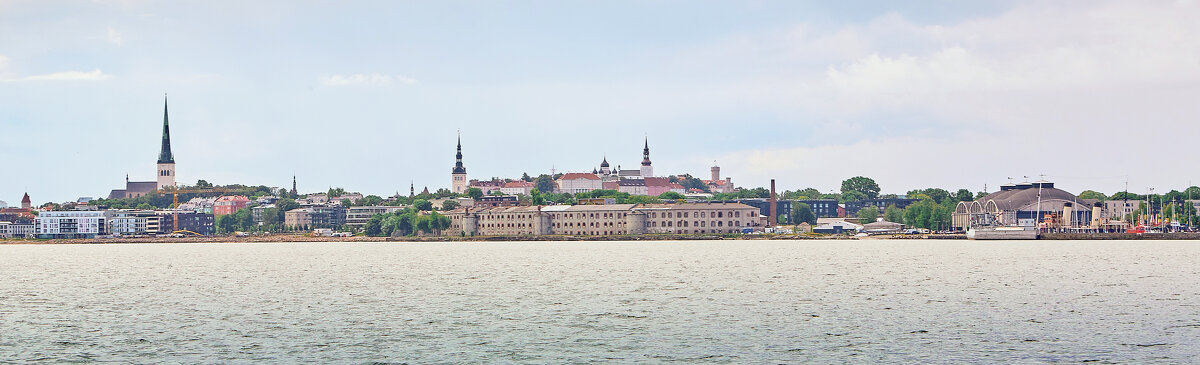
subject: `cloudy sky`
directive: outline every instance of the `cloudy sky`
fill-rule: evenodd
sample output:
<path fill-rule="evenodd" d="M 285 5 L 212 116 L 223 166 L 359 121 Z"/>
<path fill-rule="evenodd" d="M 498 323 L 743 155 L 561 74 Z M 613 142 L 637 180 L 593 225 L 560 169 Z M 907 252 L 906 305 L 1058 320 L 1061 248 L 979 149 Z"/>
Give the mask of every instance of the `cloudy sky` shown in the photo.
<path fill-rule="evenodd" d="M 1200 93 L 1200 5 L 1195 1 L 888 1 L 840 2 L 546 1 L 542 2 L 110 1 L 75 2 L 0 0 L 0 161 L 0 199 L 14 204 L 26 190 L 39 202 L 103 196 L 122 185 L 127 172 L 135 180 L 154 180 L 164 93 L 169 93 L 174 150 L 180 181 L 287 186 L 295 173 L 304 192 L 336 186 L 383 196 L 415 185 L 448 188 L 456 131 L 461 130 L 470 178 L 592 170 L 605 154 L 614 165 L 637 166 L 644 136 L 649 138 L 656 173 L 705 175 L 715 160 L 738 185 L 764 186 L 775 177 L 781 189 L 812 187 L 831 192 L 847 176 L 875 177 L 886 193 L 926 187 L 994 189 L 1014 177 L 1045 175 L 1067 190 L 1135 191 L 1184 187 L 1199 183 Z"/>

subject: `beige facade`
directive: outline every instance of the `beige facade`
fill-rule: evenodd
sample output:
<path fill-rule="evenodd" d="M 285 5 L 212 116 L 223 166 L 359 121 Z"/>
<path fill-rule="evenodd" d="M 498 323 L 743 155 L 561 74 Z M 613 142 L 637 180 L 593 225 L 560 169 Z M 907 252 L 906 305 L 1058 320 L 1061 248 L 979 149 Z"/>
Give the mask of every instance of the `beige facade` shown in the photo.
<path fill-rule="evenodd" d="M 598 205 L 505 207 L 477 210 L 457 210 L 446 214 L 451 220 L 451 226 L 443 233 L 447 235 L 503 235 L 508 236 L 531 235 L 633 235 L 651 233 L 691 234 L 712 233 L 737 233 L 746 228 L 762 225 L 757 218 L 757 208 L 738 203 L 636 205 L 630 204 Z"/>
<path fill-rule="evenodd" d="M 311 227 L 313 223 L 312 218 L 312 209 L 302 208 L 300 209 L 294 209 L 285 212 L 285 225 L 294 228 L 300 228 Z"/>

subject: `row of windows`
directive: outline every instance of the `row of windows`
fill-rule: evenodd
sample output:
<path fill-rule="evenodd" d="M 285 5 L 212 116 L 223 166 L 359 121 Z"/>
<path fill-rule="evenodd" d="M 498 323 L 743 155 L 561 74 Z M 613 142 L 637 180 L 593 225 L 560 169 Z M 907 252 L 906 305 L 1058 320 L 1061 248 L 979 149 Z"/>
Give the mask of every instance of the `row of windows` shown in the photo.
<path fill-rule="evenodd" d="M 709 212 L 701 211 L 693 213 L 685 212 L 665 212 L 661 213 L 661 217 L 666 218 L 688 218 L 691 216 L 698 218 L 707 218 L 711 216 L 711 218 L 723 218 L 727 216 L 733 218 L 739 218 L 743 215 L 741 211 L 719 211 Z M 657 212 L 650 212 L 650 218 L 659 218 L 660 214 Z"/>
<path fill-rule="evenodd" d="M 680 220 L 678 221 L 669 221 L 661 222 L 651 221 L 647 223 L 647 227 L 689 227 L 689 222 L 690 221 Z M 726 226 L 725 221 L 691 221 L 690 226 L 695 227 L 706 227 L 710 226 L 715 227 L 722 227 Z M 730 220 L 727 225 L 731 227 L 738 226 L 742 226 L 742 222 L 738 221 Z"/>

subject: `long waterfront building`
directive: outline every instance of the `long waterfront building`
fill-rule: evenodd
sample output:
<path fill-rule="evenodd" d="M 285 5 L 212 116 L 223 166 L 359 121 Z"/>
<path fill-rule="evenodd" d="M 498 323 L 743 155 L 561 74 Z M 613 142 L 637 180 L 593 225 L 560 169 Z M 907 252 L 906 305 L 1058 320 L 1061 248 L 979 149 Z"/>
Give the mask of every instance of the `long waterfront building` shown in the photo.
<path fill-rule="evenodd" d="M 451 220 L 451 226 L 442 233 L 451 236 L 464 235 L 629 235 L 663 233 L 682 234 L 713 233 L 739 233 L 744 229 L 762 226 L 763 221 L 756 208 L 740 203 L 641 204 L 528 206 L 487 208 L 477 210 L 463 209 L 445 213 Z"/>

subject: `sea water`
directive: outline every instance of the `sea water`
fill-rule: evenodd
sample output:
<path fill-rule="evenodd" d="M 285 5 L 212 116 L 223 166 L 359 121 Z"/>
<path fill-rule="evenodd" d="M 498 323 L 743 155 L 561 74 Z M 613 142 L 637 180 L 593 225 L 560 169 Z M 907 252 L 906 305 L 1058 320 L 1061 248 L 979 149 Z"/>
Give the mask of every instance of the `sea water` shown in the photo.
<path fill-rule="evenodd" d="M 427 363 L 446 362 L 617 363 L 966 362 L 1029 362 L 1200 363 L 1200 243 L 1181 241 L 1040 241 L 1020 242 L 875 240 L 865 241 L 550 242 L 0 245 L 0 362 L 237 363 Z"/>

